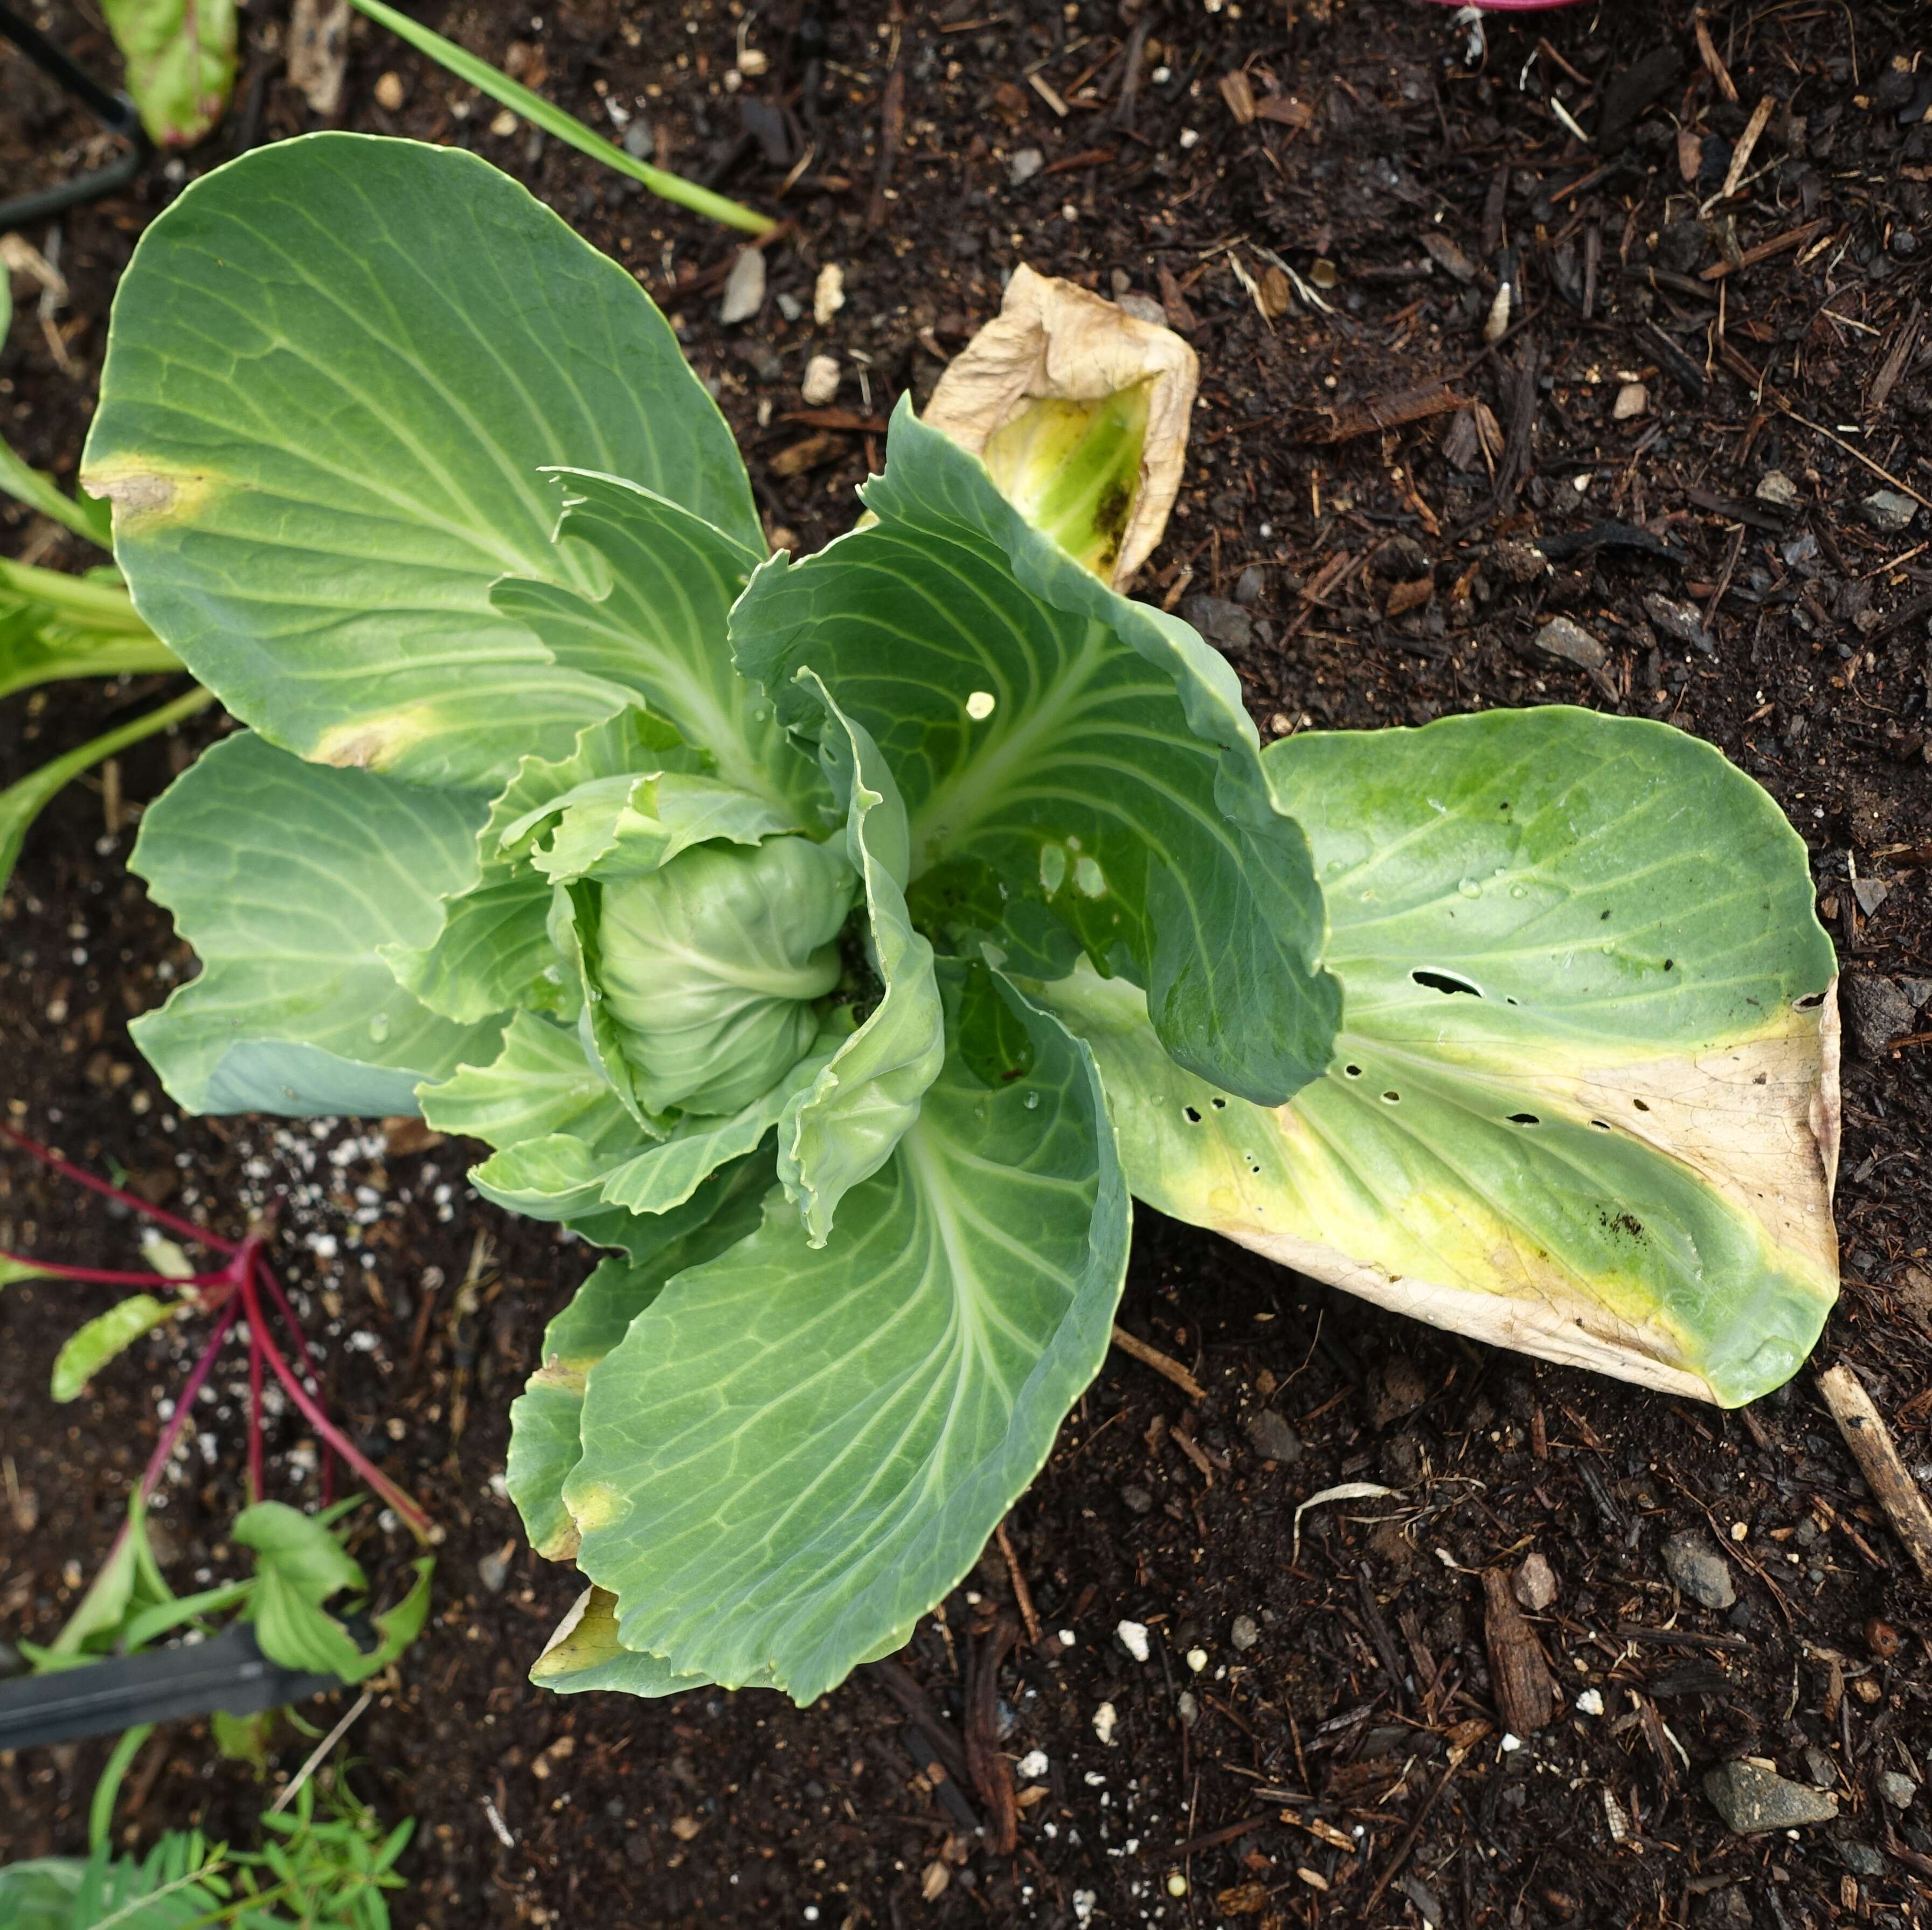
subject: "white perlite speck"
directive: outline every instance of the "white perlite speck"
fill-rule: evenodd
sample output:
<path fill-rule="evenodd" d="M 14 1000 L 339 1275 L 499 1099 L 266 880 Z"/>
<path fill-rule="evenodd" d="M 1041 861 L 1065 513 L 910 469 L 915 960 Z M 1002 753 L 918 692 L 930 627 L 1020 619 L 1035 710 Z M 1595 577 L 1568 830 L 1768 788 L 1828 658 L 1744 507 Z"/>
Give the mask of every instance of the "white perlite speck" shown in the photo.
<path fill-rule="evenodd" d="M 1117 1711 L 1110 1701 L 1099 1704 L 1092 1719 L 1094 1731 L 1103 1745 L 1112 1746 L 1118 1720 Z"/>
<path fill-rule="evenodd" d="M 1043 1777 L 1048 1772 L 1050 1759 L 1043 1751 L 1035 1749 L 1020 1759 L 1016 1767 L 1018 1774 L 1024 1779 L 1036 1779 Z"/>
<path fill-rule="evenodd" d="M 1136 1661 L 1144 1663 L 1149 1659 L 1148 1631 L 1146 1626 L 1130 1620 L 1123 1620 L 1117 1626 L 1116 1634 L 1122 1645 Z"/>

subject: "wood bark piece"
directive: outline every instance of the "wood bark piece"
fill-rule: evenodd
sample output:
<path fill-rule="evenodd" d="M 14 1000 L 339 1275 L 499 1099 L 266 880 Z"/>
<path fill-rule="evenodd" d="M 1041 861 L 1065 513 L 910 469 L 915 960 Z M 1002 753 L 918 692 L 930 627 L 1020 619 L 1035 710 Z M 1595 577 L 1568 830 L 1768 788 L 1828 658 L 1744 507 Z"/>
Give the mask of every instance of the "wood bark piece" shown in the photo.
<path fill-rule="evenodd" d="M 1819 1387 L 1867 1483 L 1924 1579 L 1932 1584 L 1932 1509 L 1901 1461 L 1889 1431 L 1862 1384 L 1846 1365 L 1840 1363 L 1818 1375 Z"/>
<path fill-rule="evenodd" d="M 1557 1701 L 1555 1687 L 1540 1645 L 1514 1597 L 1509 1575 L 1501 1569 L 1484 1569 L 1482 1578 L 1486 1602 L 1485 1633 L 1498 1710 L 1508 1731 L 1525 1737 L 1548 1725 L 1556 1716 Z"/>
<path fill-rule="evenodd" d="M 1305 439 L 1316 443 L 1337 443 L 1400 427 L 1470 406 L 1470 397 L 1457 394 L 1445 383 L 1434 382 L 1354 403 L 1337 412 L 1330 423 L 1311 430 Z"/>

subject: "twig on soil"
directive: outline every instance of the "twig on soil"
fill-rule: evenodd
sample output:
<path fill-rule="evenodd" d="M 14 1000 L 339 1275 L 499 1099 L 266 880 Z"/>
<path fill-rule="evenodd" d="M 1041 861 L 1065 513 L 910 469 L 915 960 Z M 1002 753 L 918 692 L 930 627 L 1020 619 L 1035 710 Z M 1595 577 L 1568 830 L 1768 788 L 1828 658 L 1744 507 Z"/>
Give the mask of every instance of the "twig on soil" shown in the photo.
<path fill-rule="evenodd" d="M 1027 1579 L 1013 1547 L 1004 1518 L 996 1530 L 996 1539 L 1010 1574 L 1018 1611 L 1025 1623 L 1030 1641 L 1036 1647 L 1042 1644 L 1042 1629 Z"/>
<path fill-rule="evenodd" d="M 1460 1761 L 1452 1762 L 1420 1807 L 1416 1815 L 1371 1893 L 1362 1912 L 1364 1921 L 1370 1918 L 1413 1850 L 1427 1819 L 1460 1767 Z"/>
<path fill-rule="evenodd" d="M 1932 1583 L 1932 1510 L 1900 1458 L 1889 1431 L 1862 1384 L 1846 1365 L 1841 1363 L 1818 1375 L 1819 1388 L 1874 1497 L 1879 1501 L 1898 1536 L 1926 1581 Z"/>
<path fill-rule="evenodd" d="M 1206 1390 L 1186 1368 L 1115 1323 L 1112 1330 L 1112 1342 L 1124 1352 L 1166 1377 L 1195 1401 L 1204 1400 Z"/>

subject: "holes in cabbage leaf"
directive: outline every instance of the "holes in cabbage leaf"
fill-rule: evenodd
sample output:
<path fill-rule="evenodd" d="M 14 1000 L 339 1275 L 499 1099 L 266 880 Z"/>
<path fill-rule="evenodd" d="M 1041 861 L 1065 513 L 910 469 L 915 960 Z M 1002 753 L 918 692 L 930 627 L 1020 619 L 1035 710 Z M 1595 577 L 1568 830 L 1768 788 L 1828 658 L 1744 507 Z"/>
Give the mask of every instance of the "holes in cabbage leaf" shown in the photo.
<path fill-rule="evenodd" d="M 1210 1107 L 1217 1110 L 1225 1110 L 1228 1103 L 1225 1097 L 1216 1096 L 1210 1098 Z"/>
<path fill-rule="evenodd" d="M 1346 1065 L 1344 1068 L 1346 1075 L 1352 1079 L 1358 1079 L 1363 1076 L 1363 1068 L 1358 1065 L 1352 1063 Z"/>
<path fill-rule="evenodd" d="M 1594 1128 L 1608 1132 L 1612 1130 L 1609 1123 L 1603 1120 L 1594 1119 L 1589 1122 Z"/>
<path fill-rule="evenodd" d="M 1203 1114 L 1192 1104 L 1184 1104 L 1183 1110 L 1184 1116 L 1190 1124 L 1198 1124 L 1202 1122 Z"/>
<path fill-rule="evenodd" d="M 1826 995 L 1823 990 L 1816 993 L 1800 997 L 1793 1001 L 1794 1009 L 1809 1011 L 1822 1006 Z"/>
<path fill-rule="evenodd" d="M 1484 995 L 1480 988 L 1466 978 L 1450 972 L 1419 968 L 1411 971 L 1411 979 L 1419 986 L 1446 994 L 1460 994 L 1481 998 Z"/>
<path fill-rule="evenodd" d="M 1652 1110 L 1647 1102 L 1640 1098 L 1634 1098 L 1633 1104 L 1635 1109 L 1640 1112 L 1648 1113 Z"/>
<path fill-rule="evenodd" d="M 1384 1090 L 1382 1095 L 1382 1099 L 1386 1102 L 1392 1104 L 1399 1103 L 1400 1100 L 1400 1092 L 1394 1089 Z"/>
<path fill-rule="evenodd" d="M 1540 1125 L 1540 1116 L 1525 1111 L 1508 1116 L 1510 1122 L 1528 1126 Z"/>

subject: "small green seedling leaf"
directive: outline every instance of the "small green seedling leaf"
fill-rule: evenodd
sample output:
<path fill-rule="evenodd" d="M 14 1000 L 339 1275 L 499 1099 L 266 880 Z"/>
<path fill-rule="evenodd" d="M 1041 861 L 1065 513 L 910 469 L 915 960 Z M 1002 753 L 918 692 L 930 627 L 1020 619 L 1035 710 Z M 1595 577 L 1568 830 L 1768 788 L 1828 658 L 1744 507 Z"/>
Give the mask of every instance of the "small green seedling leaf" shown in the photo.
<path fill-rule="evenodd" d="M 182 1311 L 182 1302 L 163 1301 L 142 1293 L 129 1296 L 71 1334 L 59 1350 L 52 1372 L 51 1394 L 55 1401 L 65 1403 L 76 1398 L 96 1372 L 141 1338 Z"/>

